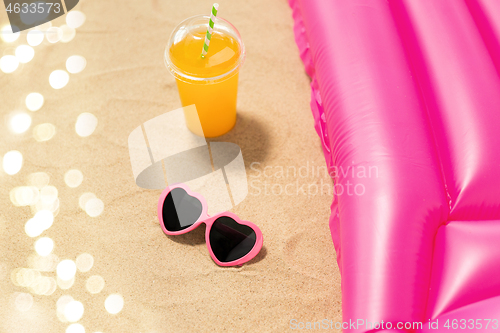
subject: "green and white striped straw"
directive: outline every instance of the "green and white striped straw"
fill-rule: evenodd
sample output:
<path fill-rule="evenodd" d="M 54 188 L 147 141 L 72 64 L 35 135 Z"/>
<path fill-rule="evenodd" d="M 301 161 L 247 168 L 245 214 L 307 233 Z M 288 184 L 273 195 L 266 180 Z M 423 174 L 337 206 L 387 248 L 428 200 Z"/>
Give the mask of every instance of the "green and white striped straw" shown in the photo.
<path fill-rule="evenodd" d="M 201 57 L 204 58 L 208 51 L 209 46 L 213 31 L 214 25 L 214 24 L 219 6 L 217 3 L 214 3 L 211 14 L 209 24 L 205 38 L 204 46 L 203 47 Z"/>

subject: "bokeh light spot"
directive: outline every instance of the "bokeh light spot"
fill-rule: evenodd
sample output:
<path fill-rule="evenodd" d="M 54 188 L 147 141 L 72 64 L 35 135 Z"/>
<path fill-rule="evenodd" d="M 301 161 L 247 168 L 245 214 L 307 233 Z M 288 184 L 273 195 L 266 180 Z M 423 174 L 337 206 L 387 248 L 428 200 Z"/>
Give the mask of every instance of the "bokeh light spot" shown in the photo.
<path fill-rule="evenodd" d="M 29 220 L 28 221 L 25 226 L 25 230 L 26 234 L 30 237 L 36 237 L 52 226 L 54 218 L 52 212 L 48 210 L 41 210 L 36 213 L 34 217 Z"/>
<path fill-rule="evenodd" d="M 28 257 L 28 263 L 30 267 L 39 271 L 44 272 L 54 272 L 60 260 L 59 259 L 55 254 L 52 253 L 47 256 L 43 257 L 37 254 L 33 254 Z M 55 279 L 54 282 L 57 286 Z"/>
<path fill-rule="evenodd" d="M 18 293 L 15 299 L 15 303 L 16 309 L 22 312 L 24 312 L 29 311 L 33 304 L 33 298 L 31 294 L 25 293 Z"/>
<path fill-rule="evenodd" d="M 62 261 L 57 265 L 57 275 L 61 280 L 65 280 L 66 281 L 70 280 L 75 276 L 76 272 L 76 264 L 71 260 L 67 259 Z"/>
<path fill-rule="evenodd" d="M 61 42 L 66 43 L 70 42 L 75 36 L 76 35 L 76 31 L 75 29 L 68 26 L 68 25 L 65 24 L 60 27 L 63 32 L 63 34 L 61 38 Z"/>
<path fill-rule="evenodd" d="M 75 10 L 71 10 L 66 16 L 66 24 L 70 27 L 76 29 L 83 25 L 86 19 L 86 18 L 85 14 L 80 11 Z"/>
<path fill-rule="evenodd" d="M 66 318 L 69 322 L 75 322 L 79 321 L 82 317 L 84 312 L 84 307 L 82 303 L 78 301 L 73 300 L 66 305 L 64 309 L 64 314 Z"/>
<path fill-rule="evenodd" d="M 76 169 L 72 169 L 72 170 L 67 171 L 64 176 L 64 178 L 66 185 L 72 188 L 76 188 L 77 187 L 82 183 L 83 179 L 83 175 L 81 171 Z"/>
<path fill-rule="evenodd" d="M 124 304 L 124 301 L 122 296 L 118 294 L 111 294 L 106 298 L 105 303 L 105 307 L 107 311 L 111 314 L 116 314 L 120 312 L 123 308 Z"/>
<path fill-rule="evenodd" d="M 18 113 L 11 116 L 9 124 L 11 129 L 14 133 L 21 134 L 27 131 L 31 125 L 32 120 L 30 116 L 26 113 Z"/>
<path fill-rule="evenodd" d="M 16 286 L 20 286 L 17 280 L 17 276 L 19 272 L 22 268 L 17 268 L 11 271 L 11 282 Z"/>
<path fill-rule="evenodd" d="M 73 301 L 74 300 L 72 296 L 68 295 L 63 295 L 57 300 L 56 305 L 57 311 L 57 315 L 61 322 L 67 322 L 66 318 L 65 317 L 64 312 L 66 305 Z"/>
<path fill-rule="evenodd" d="M 63 295 L 57 300 L 56 305 L 58 311 L 63 312 L 67 304 L 74 300 L 72 296 L 68 295 Z"/>
<path fill-rule="evenodd" d="M 39 255 L 44 257 L 49 255 L 52 251 L 54 246 L 54 243 L 52 239 L 47 237 L 42 237 L 35 242 L 35 250 Z"/>
<path fill-rule="evenodd" d="M 0 34 L 1 38 L 4 42 L 9 43 L 16 41 L 19 37 L 20 36 L 20 32 L 13 33 L 12 29 L 10 25 L 7 25 L 3 26 L 0 32 Z"/>
<path fill-rule="evenodd" d="M 104 280 L 101 276 L 97 275 L 93 275 L 87 279 L 86 286 L 87 291 L 91 293 L 92 294 L 96 294 L 102 291 L 105 285 L 105 281 Z"/>
<path fill-rule="evenodd" d="M 34 49 L 31 46 L 27 45 L 21 45 L 17 47 L 15 51 L 15 55 L 20 63 L 26 63 L 30 62 L 33 58 L 35 53 Z"/>
<path fill-rule="evenodd" d="M 94 259 L 92 255 L 87 253 L 82 253 L 77 257 L 76 261 L 76 265 L 79 271 L 82 272 L 88 272 L 92 267 L 94 263 Z"/>
<path fill-rule="evenodd" d="M 48 203 L 41 200 L 40 200 L 33 206 L 31 206 L 31 209 L 34 214 L 42 210 L 46 210 L 50 212 L 55 216 L 58 214 L 59 210 L 59 206 L 60 202 L 59 198 L 55 198 L 57 199 L 52 202 Z"/>
<path fill-rule="evenodd" d="M 41 223 L 37 223 L 37 220 L 33 218 L 30 218 L 25 225 L 25 231 L 28 236 L 33 238 L 39 236 L 44 230 L 40 224 Z"/>
<path fill-rule="evenodd" d="M 36 111 L 40 109 L 43 106 L 44 102 L 44 98 L 42 94 L 35 92 L 28 94 L 25 100 L 26 107 L 31 111 Z"/>
<path fill-rule="evenodd" d="M 39 191 L 37 187 L 31 186 L 19 186 L 21 187 L 16 187 L 10 191 L 10 198 L 12 203 L 16 206 L 27 206 L 35 204 L 39 198 Z"/>
<path fill-rule="evenodd" d="M 69 75 L 66 71 L 62 70 L 55 70 L 50 74 L 49 78 L 49 82 L 52 88 L 56 89 L 60 89 L 64 87 L 68 84 L 69 80 Z"/>
<path fill-rule="evenodd" d="M 54 220 L 54 216 L 52 212 L 48 210 L 40 210 L 35 214 L 34 219 L 36 219 L 40 223 L 44 230 L 45 230 L 49 229 L 52 225 Z M 49 186 L 47 186 L 43 188 L 47 188 Z"/>
<path fill-rule="evenodd" d="M 34 294 L 41 295 L 45 295 L 50 289 L 52 285 L 50 277 L 40 276 L 30 285 L 30 289 Z"/>
<path fill-rule="evenodd" d="M 45 296 L 49 296 L 53 294 L 57 288 L 57 283 L 54 278 L 50 277 L 47 278 L 50 284 L 49 288 L 47 290 L 44 294 Z"/>
<path fill-rule="evenodd" d="M 91 135 L 93 133 L 97 126 L 98 122 L 97 118 L 92 114 L 87 112 L 84 112 L 77 117 L 77 120 L 75 126 L 75 130 L 78 135 L 82 137 L 86 137 Z"/>
<path fill-rule="evenodd" d="M 42 42 L 44 38 L 44 34 L 42 31 L 36 29 L 29 31 L 27 34 L 27 43 L 31 46 L 37 46 L 42 43 Z"/>
<path fill-rule="evenodd" d="M 62 280 L 61 278 L 57 277 L 57 284 L 60 289 L 65 290 L 69 289 L 74 285 L 75 279 L 74 277 L 69 280 Z"/>
<path fill-rule="evenodd" d="M 15 150 L 7 152 L 3 157 L 3 159 L 2 163 L 4 171 L 9 175 L 14 175 L 18 173 L 21 169 L 22 167 L 23 158 L 22 154 L 18 151 L 16 150 Z"/>
<path fill-rule="evenodd" d="M 85 333 L 85 329 L 83 325 L 76 323 L 74 324 L 70 324 L 72 325 L 68 326 L 65 332 L 66 333 Z"/>
<path fill-rule="evenodd" d="M 30 174 L 28 177 L 28 184 L 36 187 L 40 189 L 48 185 L 50 181 L 50 177 L 47 173 L 43 172 L 37 172 Z"/>
<path fill-rule="evenodd" d="M 19 61 L 17 57 L 13 55 L 4 55 L 0 60 L 0 70 L 5 73 L 11 73 L 15 71 L 19 66 Z"/>
<path fill-rule="evenodd" d="M 85 206 L 87 202 L 91 199 L 96 198 L 96 196 L 95 194 L 90 192 L 86 192 L 81 195 L 79 199 L 79 205 L 82 210 L 85 210 Z"/>
<path fill-rule="evenodd" d="M 34 137 L 36 141 L 41 142 L 47 141 L 51 139 L 52 139 L 56 132 L 56 129 L 54 125 L 49 123 L 44 123 L 38 125 L 34 127 L 33 132 L 33 137 Z"/>
<path fill-rule="evenodd" d="M 50 204 L 54 202 L 58 197 L 58 191 L 56 187 L 51 185 L 48 185 L 43 187 L 40 191 L 40 198 L 43 203 Z"/>
<path fill-rule="evenodd" d="M 51 27 L 46 31 L 45 36 L 46 34 L 46 39 L 51 43 L 56 43 L 61 40 L 61 39 L 63 36 L 63 30 L 57 27 Z"/>
<path fill-rule="evenodd" d="M 86 204 L 85 205 L 85 210 L 87 214 L 91 217 L 96 217 L 100 215 L 103 211 L 104 209 L 104 204 L 101 199 L 95 198 L 91 198 L 93 199 L 88 200 Z"/>
<path fill-rule="evenodd" d="M 80 73 L 86 66 L 86 59 L 82 56 L 77 55 L 73 55 L 68 58 L 66 62 L 66 68 L 68 72 L 73 74 Z"/>
<path fill-rule="evenodd" d="M 22 268 L 18 270 L 17 269 L 15 279 L 17 283 L 17 285 L 24 287 L 28 287 L 36 281 L 41 275 L 39 271 L 31 269 L 26 268 Z"/>

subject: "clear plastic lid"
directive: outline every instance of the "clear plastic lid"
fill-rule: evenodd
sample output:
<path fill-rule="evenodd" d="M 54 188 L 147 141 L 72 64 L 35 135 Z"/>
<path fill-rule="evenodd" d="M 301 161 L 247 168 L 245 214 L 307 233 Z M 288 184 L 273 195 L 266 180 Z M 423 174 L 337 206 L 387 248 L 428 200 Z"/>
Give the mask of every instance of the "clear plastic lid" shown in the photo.
<path fill-rule="evenodd" d="M 165 65 L 174 76 L 177 79 L 191 83 L 213 81 L 222 81 L 231 77 L 236 74 L 243 63 L 245 58 L 245 49 L 239 33 L 232 24 L 221 18 L 216 18 L 208 52 L 206 56 L 202 59 L 201 54 L 210 17 L 203 15 L 199 15 L 187 19 L 180 23 L 174 30 L 165 49 L 164 57 Z"/>

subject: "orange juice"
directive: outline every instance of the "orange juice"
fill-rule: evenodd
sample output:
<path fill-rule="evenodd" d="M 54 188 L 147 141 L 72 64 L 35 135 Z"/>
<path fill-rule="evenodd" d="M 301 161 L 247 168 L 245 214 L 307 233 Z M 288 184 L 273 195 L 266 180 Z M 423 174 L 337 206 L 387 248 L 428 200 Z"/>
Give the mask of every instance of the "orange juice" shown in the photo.
<path fill-rule="evenodd" d="M 244 58 L 244 46 L 235 28 L 223 19 L 217 18 L 207 54 L 203 59 L 201 55 L 207 28 L 208 17 L 200 16 L 185 20 L 174 32 L 165 53 L 165 60 L 169 69 L 175 76 L 182 105 L 187 106 L 195 104 L 198 114 L 185 114 L 187 127 L 197 135 L 203 135 L 207 137 L 215 137 L 226 133 L 234 127 L 236 120 L 236 107 L 238 84 L 238 72 Z M 199 126 L 195 126 L 199 122 L 204 132 L 199 134 Z"/>

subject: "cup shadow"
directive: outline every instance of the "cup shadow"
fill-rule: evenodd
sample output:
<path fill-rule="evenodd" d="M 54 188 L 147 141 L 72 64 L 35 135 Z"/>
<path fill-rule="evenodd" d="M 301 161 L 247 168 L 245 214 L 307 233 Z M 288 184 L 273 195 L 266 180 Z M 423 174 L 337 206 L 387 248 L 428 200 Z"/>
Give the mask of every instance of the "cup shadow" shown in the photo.
<path fill-rule="evenodd" d="M 246 169 L 249 169 L 251 164 L 254 162 L 264 162 L 267 158 L 269 154 L 269 134 L 267 129 L 261 121 L 256 117 L 238 111 L 236 124 L 231 131 L 221 136 L 214 138 L 206 138 L 207 142 L 231 142 L 237 144 L 241 149 Z"/>

